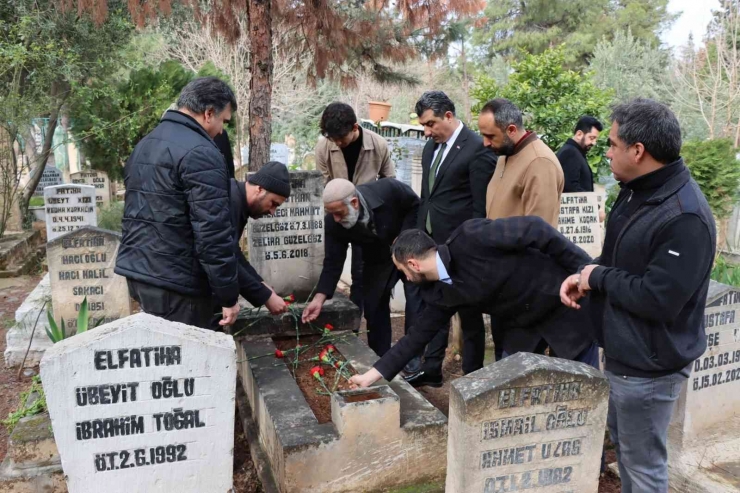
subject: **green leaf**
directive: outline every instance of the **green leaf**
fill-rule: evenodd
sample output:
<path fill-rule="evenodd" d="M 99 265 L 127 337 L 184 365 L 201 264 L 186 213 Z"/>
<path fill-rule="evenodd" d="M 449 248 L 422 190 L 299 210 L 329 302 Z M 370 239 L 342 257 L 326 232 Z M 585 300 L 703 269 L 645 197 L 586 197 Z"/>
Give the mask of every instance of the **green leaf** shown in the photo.
<path fill-rule="evenodd" d="M 88 317 L 88 305 L 86 295 L 81 303 L 80 308 L 78 315 L 77 326 L 77 334 L 83 333 L 87 331 L 89 322 Z"/>

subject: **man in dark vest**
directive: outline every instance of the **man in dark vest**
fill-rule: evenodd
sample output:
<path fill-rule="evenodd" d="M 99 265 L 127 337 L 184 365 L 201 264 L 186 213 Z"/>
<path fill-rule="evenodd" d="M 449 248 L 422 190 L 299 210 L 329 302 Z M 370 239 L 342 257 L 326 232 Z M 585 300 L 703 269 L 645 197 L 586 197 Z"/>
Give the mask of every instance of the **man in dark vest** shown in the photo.
<path fill-rule="evenodd" d="M 305 309 L 302 318 L 304 323 L 315 320 L 319 315 L 325 301 L 333 296 L 345 262 L 348 245 L 361 244 L 363 265 L 363 274 L 362 292 L 365 305 L 364 315 L 367 322 L 369 346 L 379 355 L 383 355 L 391 346 L 390 298 L 392 289 L 403 276 L 395 267 L 391 258 L 391 245 L 401 232 L 415 226 L 419 207 L 419 198 L 410 187 L 391 177 L 357 186 L 345 179 L 337 178 L 327 184 L 323 196 L 325 211 L 325 253 L 323 269 L 313 299 Z M 406 298 L 406 325 L 413 324 L 421 308 L 418 292 L 410 283 L 404 283 Z"/>
<path fill-rule="evenodd" d="M 417 323 L 366 373 L 352 378 L 352 383 L 364 388 L 381 378 L 392 379 L 415 354 L 435 336 L 435 326 L 446 323 L 461 307 L 473 307 L 500 320 L 503 348 L 509 355 L 520 351 L 534 352 L 543 341 L 565 359 L 575 359 L 592 348 L 593 342 L 590 319 L 561 305 L 559 293 L 561 281 L 591 257 L 538 216 L 522 216 L 495 220 L 471 219 L 455 230 L 444 244 L 438 245 L 421 230 L 409 230 L 400 235 L 393 247 L 393 262 L 413 283 L 420 283 L 424 309 Z"/>
<path fill-rule="evenodd" d="M 681 387 L 691 373 L 691 363 L 706 351 L 704 310 L 716 246 L 716 228 L 709 205 L 680 156 L 682 142 L 679 121 L 666 105 L 647 99 L 638 99 L 618 106 L 613 111 L 607 156 L 611 161 L 611 170 L 622 188 L 607 221 L 605 240 L 601 256 L 565 281 L 561 288 L 561 299 L 566 306 L 578 308 L 581 297 L 589 295 L 596 333 L 605 355 L 605 373 L 610 383 L 609 409 L 607 423 L 616 450 L 623 492 L 668 492 L 667 450 L 666 445 L 669 422 Z"/>

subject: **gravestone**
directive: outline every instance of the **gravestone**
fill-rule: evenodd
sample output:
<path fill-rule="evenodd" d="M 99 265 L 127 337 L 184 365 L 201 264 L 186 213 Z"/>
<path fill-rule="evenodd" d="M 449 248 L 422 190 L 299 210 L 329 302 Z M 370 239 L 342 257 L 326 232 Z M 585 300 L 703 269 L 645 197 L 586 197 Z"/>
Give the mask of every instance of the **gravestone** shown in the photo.
<path fill-rule="evenodd" d="M 43 196 L 44 188 L 51 186 L 61 185 L 63 182 L 63 174 L 60 170 L 53 166 L 46 166 L 43 173 L 41 178 L 37 186 L 33 195 L 36 196 Z"/>
<path fill-rule="evenodd" d="M 682 387 L 669 430 L 669 474 L 673 485 L 682 485 L 680 491 L 716 493 L 740 490 L 740 289 L 711 281 L 704 318 L 707 346 L 704 353 L 692 363 L 690 377 Z"/>
<path fill-rule="evenodd" d="M 66 234 L 47 243 L 47 258 L 51 283 L 52 304 L 54 317 L 58 324 L 63 317 L 68 331 L 76 331 L 78 314 L 81 304 L 86 297 L 91 328 L 102 319 L 106 323 L 131 315 L 131 306 L 126 279 L 113 272 L 120 243 L 121 235 L 117 233 L 92 227 L 85 227 L 71 233 Z"/>
<path fill-rule="evenodd" d="M 558 219 L 558 230 L 566 237 L 584 250 L 592 257 L 597 257 L 601 254 L 602 242 L 602 231 L 599 220 L 599 196 L 596 192 L 562 193 L 560 212 Z"/>
<path fill-rule="evenodd" d="M 518 353 L 452 382 L 450 396 L 446 493 L 498 493 L 533 489 L 538 492 L 559 493 L 568 492 L 597 493 L 608 402 L 609 387 L 606 378 L 596 369 L 586 364 L 529 353 Z"/>
<path fill-rule="evenodd" d="M 286 165 L 290 164 L 290 148 L 286 144 L 278 143 L 273 143 L 270 147 L 270 161 L 276 161 Z"/>
<path fill-rule="evenodd" d="M 421 162 L 421 156 L 427 140 L 410 137 L 390 137 L 386 138 L 391 159 L 395 165 L 396 178 L 415 189 L 414 187 L 414 160 Z"/>
<path fill-rule="evenodd" d="M 47 351 L 41 363 L 41 374 L 56 443 L 70 493 L 104 492 L 109 493 L 172 493 L 231 492 L 232 486 L 236 368 L 236 348 L 232 338 L 224 334 L 196 328 L 140 313 L 59 342 Z"/>
<path fill-rule="evenodd" d="M 76 184 L 89 185 L 94 187 L 96 191 L 96 195 L 95 200 L 98 211 L 103 207 L 109 206 L 111 199 L 111 184 L 106 172 L 92 170 L 94 171 L 86 171 L 70 174 L 70 180 L 72 184 Z"/>
<path fill-rule="evenodd" d="M 60 236 L 86 226 L 97 226 L 97 218 L 95 206 L 95 188 L 87 185 L 57 185 L 44 189 L 45 214 L 46 220 L 47 242 L 50 242 Z"/>
<path fill-rule="evenodd" d="M 319 278 L 322 268 L 324 253 L 324 210 L 322 197 L 324 181 L 320 171 L 290 171 L 291 195 L 276 211 L 275 215 L 256 220 L 251 220 L 248 224 L 248 247 L 249 261 L 267 284 L 271 286 L 281 295 L 295 294 L 297 299 L 303 300 L 311 293 Z"/>

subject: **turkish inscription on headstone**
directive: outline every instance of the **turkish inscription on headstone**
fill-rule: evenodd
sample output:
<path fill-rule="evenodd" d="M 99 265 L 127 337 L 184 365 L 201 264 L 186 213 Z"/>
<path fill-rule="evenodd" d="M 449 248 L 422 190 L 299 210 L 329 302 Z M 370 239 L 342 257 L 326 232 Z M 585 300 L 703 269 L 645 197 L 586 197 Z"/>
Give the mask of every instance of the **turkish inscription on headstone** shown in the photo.
<path fill-rule="evenodd" d="M 607 379 L 595 368 L 581 363 L 528 353 L 517 353 L 453 382 L 450 399 L 446 493 L 498 493 L 529 490 L 557 493 L 570 492 L 597 493 L 609 390 Z"/>
<path fill-rule="evenodd" d="M 63 183 L 63 175 L 60 170 L 53 166 L 46 166 L 43 173 L 41 178 L 34 192 L 34 196 L 42 196 L 44 189 L 49 186 L 54 186 L 59 185 Z"/>
<path fill-rule="evenodd" d="M 704 323 L 707 341 L 706 351 L 691 364 L 691 375 L 680 396 L 678 410 L 674 415 L 674 422 L 681 427 L 683 442 L 703 440 L 712 434 L 722 433 L 729 423 L 737 419 L 737 411 L 740 407 L 740 290 L 712 281 L 704 316 Z"/>
<path fill-rule="evenodd" d="M 119 233 L 91 227 L 85 227 L 47 243 L 47 255 L 51 284 L 52 304 L 54 317 L 58 324 L 63 317 L 68 330 L 74 332 L 77 328 L 77 320 L 82 301 L 87 298 L 90 327 L 101 322 L 106 323 L 131 315 L 131 304 L 126 279 L 114 273 L 114 268 L 121 237 Z"/>
<path fill-rule="evenodd" d="M 62 235 L 76 230 L 86 226 L 97 226 L 97 219 L 95 203 L 95 187 L 87 185 L 61 185 L 44 188 L 44 195 L 47 236 L 47 243 Z"/>
<path fill-rule="evenodd" d="M 236 349 L 232 336 L 168 321 L 151 315 L 140 313 L 59 342 L 47 351 L 41 363 L 41 374 L 55 438 L 70 493 L 128 493 L 135 492 L 158 493 L 232 492 L 234 407 L 236 374 Z"/>
<path fill-rule="evenodd" d="M 282 206 L 278 207 L 274 216 L 269 216 L 262 219 L 250 221 L 248 225 L 248 244 L 249 260 L 265 281 L 280 295 L 295 294 L 300 300 L 309 295 L 318 281 L 322 268 L 324 253 L 324 210 L 322 198 L 324 180 L 319 171 L 290 171 L 291 195 Z"/>
<path fill-rule="evenodd" d="M 602 246 L 602 233 L 599 221 L 598 194 L 594 192 L 572 193 L 562 194 L 560 212 L 558 220 L 558 228 L 560 232 L 594 258 L 600 255 Z"/>
<path fill-rule="evenodd" d="M 111 192 L 110 181 L 106 172 L 100 171 L 83 171 L 69 175 L 72 184 L 80 184 L 93 186 L 96 190 L 96 205 L 98 209 L 109 205 L 111 200 Z"/>

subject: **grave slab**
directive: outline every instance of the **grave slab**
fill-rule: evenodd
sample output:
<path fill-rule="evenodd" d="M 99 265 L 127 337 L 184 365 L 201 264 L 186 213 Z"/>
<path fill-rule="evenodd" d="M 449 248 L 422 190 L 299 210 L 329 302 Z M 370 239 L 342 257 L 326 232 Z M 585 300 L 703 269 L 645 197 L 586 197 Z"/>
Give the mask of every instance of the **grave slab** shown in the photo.
<path fill-rule="evenodd" d="M 560 213 L 558 219 L 558 229 L 562 234 L 585 251 L 594 258 L 600 255 L 602 247 L 602 231 L 599 220 L 599 194 L 595 192 L 580 192 L 578 193 L 565 193 L 561 195 Z"/>
<path fill-rule="evenodd" d="M 70 493 L 104 492 L 111 493 L 148 492 L 177 493 L 232 492 L 236 365 L 234 340 L 227 335 L 168 321 L 141 312 L 56 343 L 46 354 L 41 364 L 41 374 L 55 438 Z"/>
<path fill-rule="evenodd" d="M 47 244 L 47 260 L 50 274 L 53 311 L 54 317 L 58 324 L 64 318 L 67 329 L 72 332 L 76 331 L 78 315 L 83 300 L 87 297 L 90 328 L 101 322 L 106 323 L 131 315 L 131 302 L 125 277 L 113 273 L 121 237 L 119 233 L 92 227 L 84 227 L 75 231 L 56 238 Z"/>
<path fill-rule="evenodd" d="M 97 218 L 95 206 L 95 187 L 86 185 L 61 185 L 46 187 L 44 191 L 45 214 L 47 237 L 47 243 L 62 235 L 76 230 L 85 226 L 97 226 Z"/>
<path fill-rule="evenodd" d="M 518 353 L 456 380 L 451 383 L 446 493 L 494 493 L 523 490 L 547 493 L 575 492 L 597 493 L 608 402 L 609 387 L 606 378 L 590 365 L 528 353 Z"/>
<path fill-rule="evenodd" d="M 299 299 L 305 299 L 313 291 L 322 270 L 324 253 L 324 210 L 322 197 L 324 185 L 323 177 L 319 171 L 290 171 L 291 195 L 284 204 L 277 208 L 275 215 L 250 221 L 247 228 L 249 261 L 260 274 L 266 283 L 282 296 L 293 294 Z"/>
<path fill-rule="evenodd" d="M 41 179 L 38 184 L 34 192 L 33 196 L 43 196 L 43 192 L 46 187 L 59 185 L 63 184 L 63 173 L 58 169 L 54 166 L 45 166 Z"/>
<path fill-rule="evenodd" d="M 48 272 L 15 312 L 15 323 L 8 331 L 6 337 L 6 348 L 4 355 L 6 367 L 18 367 L 22 362 L 27 350 L 28 354 L 24 367 L 38 366 L 45 351 L 53 345 L 45 332 L 49 326 L 45 311 L 50 308 L 51 300 L 51 286 Z M 33 329 L 35 323 L 36 325 L 35 333 Z M 29 340 L 31 344 L 29 350 Z"/>
<path fill-rule="evenodd" d="M 320 425 L 286 365 L 275 365 L 275 358 L 247 358 L 274 352 L 276 347 L 268 336 L 238 340 L 239 373 L 261 448 L 267 458 L 277 489 L 282 493 L 306 492 L 323 493 L 386 491 L 390 488 L 423 484 L 441 480 L 445 471 L 445 455 L 441 452 L 446 445 L 447 419 L 417 391 L 399 377 L 390 382 L 380 381 L 378 386 L 360 392 L 377 392 L 376 398 L 360 402 L 353 402 L 352 396 L 356 391 L 333 393 L 332 398 L 332 421 Z M 367 371 L 378 358 L 357 336 L 349 335 L 334 343 L 338 350 L 351 364 L 357 372 Z"/>
<path fill-rule="evenodd" d="M 691 375 L 681 390 L 669 429 L 669 477 L 671 486 L 679 491 L 690 493 L 722 493 L 740 491 L 740 289 L 711 281 L 704 318 L 708 349 L 691 365 Z"/>
<path fill-rule="evenodd" d="M 93 186 L 96 191 L 95 198 L 96 206 L 99 212 L 101 208 L 109 206 L 111 199 L 111 183 L 107 173 L 103 171 L 91 170 L 74 173 L 70 174 L 70 182 L 73 184 L 79 184 Z"/>

